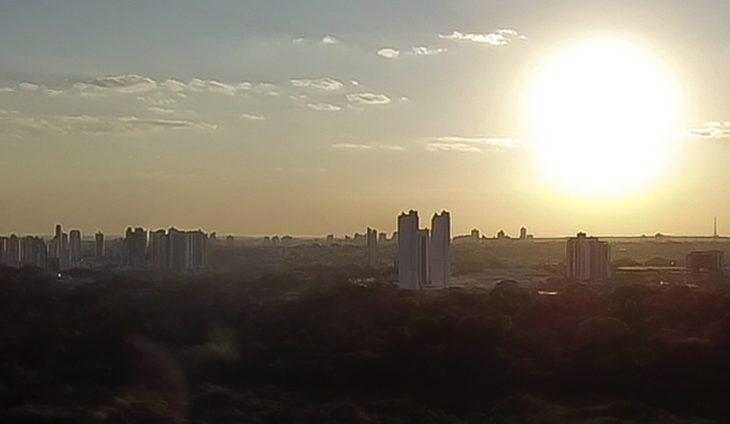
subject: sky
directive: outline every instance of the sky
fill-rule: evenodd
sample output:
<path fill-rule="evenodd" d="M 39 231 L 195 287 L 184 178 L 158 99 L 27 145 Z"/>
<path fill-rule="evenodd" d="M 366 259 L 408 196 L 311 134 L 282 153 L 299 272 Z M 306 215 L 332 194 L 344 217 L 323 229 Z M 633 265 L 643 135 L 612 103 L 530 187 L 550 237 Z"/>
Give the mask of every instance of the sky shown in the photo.
<path fill-rule="evenodd" d="M 90 232 L 121 233 L 126 226 L 197 228 L 240 235 L 315 235 L 363 232 L 367 226 L 393 232 L 399 212 L 417 208 L 424 223 L 440 209 L 451 210 L 455 234 L 477 227 L 488 235 L 503 229 L 514 235 L 523 224 L 538 236 L 569 235 L 581 230 L 596 234 L 711 234 L 714 215 L 730 231 L 730 199 L 725 190 L 730 173 L 730 5 L 726 0 L 568 1 L 386 0 L 211 0 L 206 2 L 186 0 L 4 0 L 0 2 L 0 233 L 47 234 L 56 223 Z M 537 173 L 524 115 L 525 88 L 541 62 L 559 47 L 598 35 L 633 39 L 662 59 L 681 86 L 685 113 L 678 125 L 680 146 L 664 176 L 642 191 L 605 196 L 585 196 L 558 190 Z"/>

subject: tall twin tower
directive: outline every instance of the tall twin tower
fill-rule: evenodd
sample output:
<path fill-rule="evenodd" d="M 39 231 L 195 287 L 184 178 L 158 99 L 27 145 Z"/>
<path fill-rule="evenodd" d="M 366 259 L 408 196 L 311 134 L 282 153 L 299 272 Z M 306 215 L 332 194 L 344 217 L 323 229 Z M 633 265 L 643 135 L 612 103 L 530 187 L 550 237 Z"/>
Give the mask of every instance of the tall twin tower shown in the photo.
<path fill-rule="evenodd" d="M 441 214 L 435 214 L 432 220 L 430 235 L 428 229 L 420 229 L 418 213 L 412 209 L 410 212 L 401 214 L 398 219 L 398 284 L 401 289 L 420 290 L 426 288 L 444 288 L 449 286 L 451 275 L 451 221 L 450 214 L 444 210 Z"/>

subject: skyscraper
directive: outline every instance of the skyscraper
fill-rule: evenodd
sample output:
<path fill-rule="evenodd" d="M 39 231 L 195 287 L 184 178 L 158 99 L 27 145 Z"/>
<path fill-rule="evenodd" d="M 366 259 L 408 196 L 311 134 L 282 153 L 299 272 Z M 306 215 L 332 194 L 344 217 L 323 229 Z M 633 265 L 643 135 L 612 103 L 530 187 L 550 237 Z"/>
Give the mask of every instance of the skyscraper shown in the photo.
<path fill-rule="evenodd" d="M 69 259 L 71 268 L 75 268 L 79 266 L 81 261 L 81 232 L 78 230 L 72 230 L 69 234 Z"/>
<path fill-rule="evenodd" d="M 20 251 L 21 255 L 20 262 L 23 267 L 28 267 L 45 269 L 47 264 L 47 251 L 45 243 L 43 239 L 36 237 L 29 236 L 20 240 Z"/>
<path fill-rule="evenodd" d="M 153 269 L 160 271 L 169 269 L 169 237 L 165 234 L 165 230 L 159 230 L 150 233 L 150 253 Z"/>
<path fill-rule="evenodd" d="M 417 290 L 422 288 L 419 273 L 419 219 L 417 211 L 411 210 L 410 212 L 401 214 L 398 219 L 398 286 L 403 289 Z"/>
<path fill-rule="evenodd" d="M 63 233 L 62 227 L 60 224 L 55 226 L 55 231 L 49 247 L 49 258 L 50 268 L 56 271 L 69 269 L 69 242 L 67 234 Z"/>
<path fill-rule="evenodd" d="M 97 232 L 95 236 L 95 255 L 97 260 L 101 260 L 105 257 L 106 253 L 105 238 L 104 234 L 101 232 Z"/>
<path fill-rule="evenodd" d="M 449 212 L 444 211 L 440 214 L 435 214 L 432 220 L 432 224 L 430 250 L 430 272 L 431 286 L 444 288 L 449 286 L 451 277 L 451 218 Z"/>
<path fill-rule="evenodd" d="M 598 282 L 607 280 L 610 275 L 610 248 L 607 242 L 601 242 L 598 238 L 592 237 L 587 237 L 585 233 L 579 233 L 577 237 L 569 239 L 567 243 L 566 254 L 566 277 L 571 280 L 586 282 Z"/>
<path fill-rule="evenodd" d="M 0 237 L 0 266 L 2 266 L 6 264 L 7 250 L 7 245 L 8 241 L 7 237 Z"/>
<path fill-rule="evenodd" d="M 147 232 L 142 228 L 137 228 L 133 230 L 132 228 L 127 228 L 123 245 L 122 253 L 123 265 L 127 267 L 139 269 L 144 267 L 146 262 Z"/>
<path fill-rule="evenodd" d="M 5 264 L 10 267 L 17 268 L 21 265 L 21 249 L 20 240 L 14 233 L 7 239 L 6 259 L 7 257 Z"/>
<path fill-rule="evenodd" d="M 519 240 L 520 240 L 524 241 L 528 239 L 528 232 L 527 228 L 523 226 L 522 228 L 521 226 Z"/>
<path fill-rule="evenodd" d="M 180 231 L 171 227 L 166 237 L 168 258 L 166 269 L 176 272 L 189 272 L 202 270 L 208 267 L 207 244 L 208 238 L 206 234 L 200 230 L 196 231 Z"/>
<path fill-rule="evenodd" d="M 430 285 L 430 234 L 428 229 L 418 229 L 418 239 L 417 254 L 418 260 L 417 267 L 418 287 L 422 289 L 423 288 Z"/>
<path fill-rule="evenodd" d="M 367 241 L 367 247 L 368 267 L 377 267 L 378 263 L 378 235 L 375 229 L 368 228 L 366 237 Z"/>

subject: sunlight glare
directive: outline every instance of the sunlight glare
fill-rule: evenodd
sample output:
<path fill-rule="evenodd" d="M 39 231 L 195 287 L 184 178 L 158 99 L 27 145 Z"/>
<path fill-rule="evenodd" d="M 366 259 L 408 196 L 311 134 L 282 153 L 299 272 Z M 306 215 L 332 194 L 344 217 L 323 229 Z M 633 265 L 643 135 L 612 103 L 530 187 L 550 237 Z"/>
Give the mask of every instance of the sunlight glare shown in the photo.
<path fill-rule="evenodd" d="M 673 135 L 680 112 L 679 90 L 678 85 L 666 67 L 650 52 L 627 41 L 611 39 L 593 39 L 557 53 L 541 65 L 528 89 L 527 114 L 534 143 L 535 161 L 545 177 L 552 183 L 569 192 L 583 195 L 622 194 L 645 188 L 669 167 L 674 149 Z"/>

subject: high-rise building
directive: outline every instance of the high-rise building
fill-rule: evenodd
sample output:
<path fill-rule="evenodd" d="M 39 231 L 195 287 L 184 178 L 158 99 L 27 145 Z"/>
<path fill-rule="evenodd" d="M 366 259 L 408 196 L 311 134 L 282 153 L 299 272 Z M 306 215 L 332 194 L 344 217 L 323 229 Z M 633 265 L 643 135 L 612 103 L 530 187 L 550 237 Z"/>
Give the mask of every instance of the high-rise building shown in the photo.
<path fill-rule="evenodd" d="M 144 268 L 146 263 L 147 232 L 142 228 L 137 228 L 133 230 L 132 228 L 127 228 L 123 245 L 122 260 L 124 266 L 137 269 Z"/>
<path fill-rule="evenodd" d="M 97 232 L 95 236 L 95 255 L 97 260 L 102 260 L 106 256 L 105 235 L 101 232 Z"/>
<path fill-rule="evenodd" d="M 64 233 L 60 224 L 55 226 L 54 236 L 50 242 L 48 255 L 50 268 L 56 271 L 61 270 L 65 270 L 69 268 L 70 259 L 69 250 L 69 242 L 68 235 Z"/>
<path fill-rule="evenodd" d="M 399 216 L 398 221 L 398 286 L 403 289 L 417 290 L 422 288 L 419 270 L 419 219 L 417 211 L 411 210 L 408 214 L 404 213 Z"/>
<path fill-rule="evenodd" d="M 430 233 L 428 229 L 418 229 L 418 246 L 417 250 L 418 262 L 417 267 L 418 285 L 421 289 L 430 285 Z"/>
<path fill-rule="evenodd" d="M 0 237 L 0 266 L 2 266 L 6 265 L 7 247 L 8 240 L 7 237 Z"/>
<path fill-rule="evenodd" d="M 527 228 L 523 226 L 522 228 L 521 226 L 519 240 L 520 240 L 524 241 L 528 239 L 528 232 Z"/>
<path fill-rule="evenodd" d="M 584 233 L 579 233 L 576 237 L 568 240 L 566 251 L 566 277 L 571 280 L 586 282 L 597 282 L 606 281 L 610 275 L 610 248 L 607 242 L 603 242 L 594 237 L 589 237 Z"/>
<path fill-rule="evenodd" d="M 451 218 L 449 212 L 444 211 L 440 214 L 434 214 L 432 221 L 430 251 L 430 274 L 431 286 L 444 288 L 449 286 L 451 277 Z"/>
<path fill-rule="evenodd" d="M 165 234 L 165 230 L 159 230 L 150 233 L 150 239 L 149 244 L 151 260 L 153 269 L 160 271 L 169 269 L 169 237 Z"/>
<path fill-rule="evenodd" d="M 471 232 L 471 240 L 474 242 L 479 242 L 481 237 L 480 232 L 478 229 L 472 229 Z"/>
<path fill-rule="evenodd" d="M 20 240 L 20 263 L 22 267 L 28 267 L 45 269 L 47 264 L 47 252 L 46 245 L 43 239 L 36 237 L 29 236 Z"/>
<path fill-rule="evenodd" d="M 207 268 L 208 263 L 207 254 L 207 235 L 201 231 L 181 231 L 171 228 L 168 233 L 168 269 L 177 272 L 185 272 L 198 271 Z"/>
<path fill-rule="evenodd" d="M 368 228 L 366 237 L 367 241 L 367 247 L 368 267 L 377 267 L 378 263 L 378 235 L 375 229 Z"/>
<path fill-rule="evenodd" d="M 69 234 L 69 259 L 71 268 L 75 268 L 79 266 L 81 262 L 81 232 L 78 230 L 72 230 Z"/>
<path fill-rule="evenodd" d="M 20 240 L 14 233 L 7 239 L 6 258 L 5 265 L 15 268 L 20 267 L 21 263 L 21 249 Z"/>
<path fill-rule="evenodd" d="M 724 271 L 724 251 L 713 250 L 711 251 L 697 251 L 689 253 L 686 257 L 686 261 L 685 265 L 687 273 L 695 275 L 702 274 L 722 275 Z"/>

